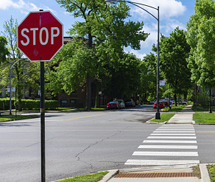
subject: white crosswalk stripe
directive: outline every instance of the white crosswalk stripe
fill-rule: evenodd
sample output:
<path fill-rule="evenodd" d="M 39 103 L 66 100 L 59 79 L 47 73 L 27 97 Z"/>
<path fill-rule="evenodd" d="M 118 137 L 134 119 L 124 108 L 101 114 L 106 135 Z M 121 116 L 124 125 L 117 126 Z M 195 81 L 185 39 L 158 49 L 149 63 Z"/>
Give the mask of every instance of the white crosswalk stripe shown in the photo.
<path fill-rule="evenodd" d="M 137 148 L 141 148 L 156 149 L 196 149 L 199 147 L 195 145 L 141 145 Z"/>
<path fill-rule="evenodd" d="M 197 141 L 182 140 L 144 140 L 143 143 L 197 143 Z"/>
<path fill-rule="evenodd" d="M 185 164 L 183 165 L 195 164 L 199 164 L 198 155 L 197 149 L 198 149 L 195 131 L 193 125 L 189 124 L 184 125 L 178 124 L 173 125 L 163 125 L 152 132 L 143 143 L 138 147 L 138 151 L 134 151 L 132 155 L 132 159 L 128 159 L 125 163 L 125 165 L 140 165 L 142 166 L 147 165 L 178 165 Z"/>
<path fill-rule="evenodd" d="M 196 152 L 157 152 L 147 151 L 141 152 L 137 151 L 133 153 L 133 155 L 146 156 L 198 156 L 198 153 Z"/>
<path fill-rule="evenodd" d="M 148 165 L 146 166 L 151 165 L 175 165 L 190 164 L 198 164 L 201 162 L 198 160 L 127 160 L 125 164 L 126 165 Z"/>
<path fill-rule="evenodd" d="M 150 136 L 146 138 L 151 139 L 196 139 L 196 137 L 184 137 L 176 136 L 178 137 L 174 136 L 167 136 L 169 137 L 163 136 Z"/>

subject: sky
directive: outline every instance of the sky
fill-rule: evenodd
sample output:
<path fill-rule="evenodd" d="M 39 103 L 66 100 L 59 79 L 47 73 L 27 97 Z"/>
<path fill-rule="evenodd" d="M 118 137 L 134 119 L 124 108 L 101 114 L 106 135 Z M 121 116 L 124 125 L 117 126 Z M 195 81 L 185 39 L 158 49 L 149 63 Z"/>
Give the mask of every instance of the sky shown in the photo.
<path fill-rule="evenodd" d="M 75 18 L 63 8 L 54 0 L 0 0 L 0 32 L 4 30 L 3 24 L 11 18 L 11 15 L 15 19 L 20 23 L 25 19 L 29 12 L 33 11 L 37 11 L 42 8 L 44 11 L 49 10 L 62 22 L 64 31 L 64 36 L 70 36 L 66 33 L 70 27 L 71 28 L 75 21 L 80 21 L 80 19 Z M 194 14 L 195 0 L 133 0 L 130 1 L 149 5 L 157 8 L 159 5 L 160 17 L 160 33 L 168 37 L 174 30 L 177 26 L 182 29 L 186 30 L 186 25 L 189 20 L 190 16 Z M 128 47 L 124 49 L 126 53 L 127 52 L 135 54 L 137 57 L 142 59 L 145 55 L 150 54 L 153 44 L 157 44 L 157 34 L 158 36 L 157 27 L 157 20 L 140 8 L 129 4 L 130 8 L 131 8 L 130 13 L 131 17 L 129 19 L 132 21 L 143 21 L 144 23 L 143 29 L 145 33 L 151 33 L 145 41 L 141 41 L 141 50 L 133 50 L 132 48 Z M 156 17 L 158 16 L 157 13 L 159 11 L 144 6 L 140 6 L 145 9 L 151 13 Z"/>

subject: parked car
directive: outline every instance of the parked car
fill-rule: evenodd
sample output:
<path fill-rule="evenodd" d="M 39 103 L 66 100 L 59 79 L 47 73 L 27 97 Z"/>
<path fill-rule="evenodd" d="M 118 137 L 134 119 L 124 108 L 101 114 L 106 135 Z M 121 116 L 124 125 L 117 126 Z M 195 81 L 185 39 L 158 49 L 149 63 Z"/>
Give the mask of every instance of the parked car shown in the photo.
<path fill-rule="evenodd" d="M 119 103 L 116 101 L 112 101 L 107 104 L 107 109 L 118 109 L 119 107 Z"/>
<path fill-rule="evenodd" d="M 125 106 L 128 107 L 135 107 L 135 101 L 134 103 L 133 99 L 127 99 L 125 102 Z"/>
<path fill-rule="evenodd" d="M 151 99 L 150 104 L 155 104 L 153 103 L 157 100 L 155 99 L 153 100 L 152 101 Z"/>
<path fill-rule="evenodd" d="M 161 102 L 162 100 L 166 107 L 170 106 L 169 105 L 169 101 L 166 99 L 160 99 Z"/>
<path fill-rule="evenodd" d="M 117 99 L 117 100 L 119 104 L 119 108 L 125 108 L 125 104 L 123 99 Z"/>
<path fill-rule="evenodd" d="M 183 99 L 179 99 L 179 101 L 177 98 L 177 104 L 183 105 L 187 105 L 189 103 L 187 101 Z M 171 101 L 173 105 L 174 103 L 174 99 L 170 99 L 170 103 Z"/>
<path fill-rule="evenodd" d="M 163 101 L 159 101 L 159 108 L 164 108 L 165 106 L 164 102 Z M 157 107 L 157 101 L 155 101 L 153 107 L 155 110 Z"/>
<path fill-rule="evenodd" d="M 140 104 L 139 100 L 136 100 L 135 103 L 135 105 L 139 106 Z"/>
<path fill-rule="evenodd" d="M 188 105 L 188 102 L 186 100 L 180 99 L 179 100 L 179 104 L 184 105 Z"/>

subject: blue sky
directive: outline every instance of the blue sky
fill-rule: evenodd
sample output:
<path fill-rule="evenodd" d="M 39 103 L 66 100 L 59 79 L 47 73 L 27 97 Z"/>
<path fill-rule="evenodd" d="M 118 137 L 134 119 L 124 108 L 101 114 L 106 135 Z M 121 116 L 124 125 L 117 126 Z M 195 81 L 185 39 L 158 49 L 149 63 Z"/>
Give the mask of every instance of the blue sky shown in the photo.
<path fill-rule="evenodd" d="M 5 21 L 9 20 L 11 16 L 15 19 L 20 23 L 27 15 L 31 11 L 38 11 L 39 9 L 48 10 L 52 12 L 64 25 L 64 36 L 68 36 L 66 33 L 75 21 L 79 20 L 75 18 L 71 14 L 66 12 L 64 8 L 61 8 L 59 4 L 54 0 L 0 0 L 0 32 L 3 31 L 3 25 Z M 142 3 L 156 7 L 159 6 L 160 10 L 160 32 L 166 36 L 168 36 L 178 25 L 180 29 L 186 29 L 186 24 L 189 20 L 190 16 L 194 14 L 195 0 L 137 0 L 131 1 L 135 2 Z M 132 5 L 130 5 L 131 9 L 130 13 L 131 15 L 130 19 L 133 21 L 143 21 L 144 25 L 143 30 L 147 33 L 151 33 L 147 40 L 141 43 L 141 50 L 133 50 L 129 47 L 124 50 L 134 54 L 139 58 L 144 58 L 142 57 L 151 52 L 152 44 L 157 42 L 157 20 L 150 15 L 139 8 Z M 149 9 L 143 6 L 143 7 L 149 11 L 157 17 L 157 10 Z"/>

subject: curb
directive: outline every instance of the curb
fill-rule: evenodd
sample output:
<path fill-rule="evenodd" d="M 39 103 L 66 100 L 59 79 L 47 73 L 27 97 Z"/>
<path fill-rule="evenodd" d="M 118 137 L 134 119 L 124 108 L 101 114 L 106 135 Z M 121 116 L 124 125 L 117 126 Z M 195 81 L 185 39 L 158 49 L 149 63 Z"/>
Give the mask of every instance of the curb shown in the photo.
<path fill-rule="evenodd" d="M 209 175 L 206 165 L 208 164 L 199 164 L 201 175 L 201 181 L 204 182 L 210 182 L 211 181 Z"/>
<path fill-rule="evenodd" d="M 201 175 L 201 179 L 199 179 L 199 181 L 204 182 L 209 182 L 211 181 L 209 175 L 206 165 L 207 167 L 207 164 L 199 164 L 200 171 Z M 102 180 L 98 181 L 99 182 L 107 182 L 117 174 L 119 173 L 119 170 L 107 170 L 110 172 L 104 176 Z"/>
<path fill-rule="evenodd" d="M 119 170 L 107 170 L 110 172 L 104 176 L 103 179 L 102 179 L 99 181 L 97 182 L 105 182 L 109 181 L 112 177 L 119 173 Z"/>

